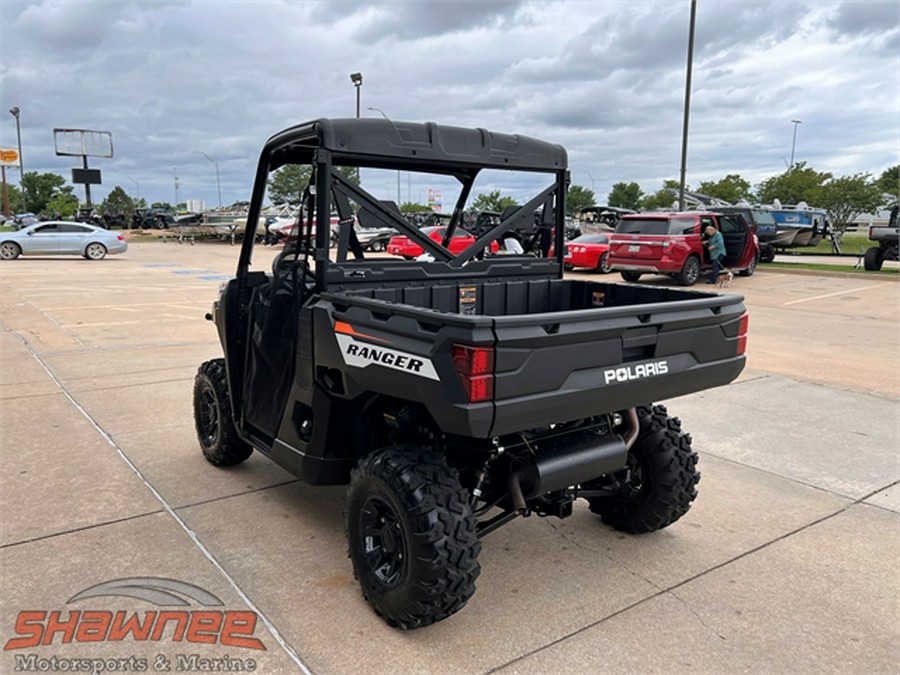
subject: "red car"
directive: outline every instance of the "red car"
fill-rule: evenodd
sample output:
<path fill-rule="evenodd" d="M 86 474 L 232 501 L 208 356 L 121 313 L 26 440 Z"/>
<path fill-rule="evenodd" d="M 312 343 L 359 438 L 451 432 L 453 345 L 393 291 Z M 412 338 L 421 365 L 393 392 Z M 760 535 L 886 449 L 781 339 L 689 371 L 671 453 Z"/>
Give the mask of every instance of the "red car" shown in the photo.
<path fill-rule="evenodd" d="M 413 259 L 423 254 L 424 250 L 422 247 L 405 236 L 399 235 L 391 238 L 387 246 L 388 253 L 409 259 Z M 467 231 L 457 228 L 447 247 L 449 251 L 455 255 L 460 253 L 474 243 L 476 238 Z M 420 231 L 438 243 L 442 242 L 447 230 L 446 226 L 423 227 Z M 496 252 L 499 248 L 498 242 L 492 242 L 491 247 L 492 252 Z"/>
<path fill-rule="evenodd" d="M 712 270 L 712 265 L 705 247 L 703 231 L 710 224 L 722 233 L 727 253 L 724 264 L 727 268 L 744 276 L 752 275 L 759 259 L 760 251 L 758 239 L 741 216 L 710 213 L 666 213 L 642 213 L 623 216 L 610 239 L 609 265 L 614 270 L 618 270 L 626 281 L 636 282 L 642 274 L 659 274 L 673 276 L 681 285 L 690 286 L 696 283 L 701 273 Z"/>
<path fill-rule="evenodd" d="M 587 233 L 576 238 L 566 244 L 564 262 L 567 269 L 576 268 L 585 268 L 597 271 L 604 274 L 611 272 L 609 265 L 609 234 L 603 233 Z"/>

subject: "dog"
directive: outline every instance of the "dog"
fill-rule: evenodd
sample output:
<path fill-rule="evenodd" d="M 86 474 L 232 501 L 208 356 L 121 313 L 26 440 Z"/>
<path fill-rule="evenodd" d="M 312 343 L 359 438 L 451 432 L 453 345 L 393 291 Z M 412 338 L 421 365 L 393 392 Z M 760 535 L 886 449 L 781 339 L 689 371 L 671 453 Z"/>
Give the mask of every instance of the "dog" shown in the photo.
<path fill-rule="evenodd" d="M 727 268 L 723 268 L 720 272 L 715 285 L 719 288 L 726 288 L 730 287 L 734 276 L 733 272 Z"/>

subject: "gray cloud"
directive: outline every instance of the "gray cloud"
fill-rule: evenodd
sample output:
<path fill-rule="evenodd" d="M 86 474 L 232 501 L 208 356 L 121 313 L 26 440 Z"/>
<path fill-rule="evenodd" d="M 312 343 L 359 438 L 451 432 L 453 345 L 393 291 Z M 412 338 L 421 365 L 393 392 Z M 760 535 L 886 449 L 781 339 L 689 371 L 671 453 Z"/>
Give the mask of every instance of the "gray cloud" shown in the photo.
<path fill-rule="evenodd" d="M 589 185 L 591 176 L 601 200 L 615 181 L 638 181 L 647 192 L 678 173 L 689 4 L 665 1 L 589 2 L 578 0 L 532 0 L 493 2 L 355 1 L 303 2 L 140 2 L 5 0 L 0 6 L 0 100 L 5 107 L 20 106 L 26 170 L 57 171 L 66 177 L 74 161 L 53 155 L 52 128 L 79 127 L 112 131 L 117 157 L 90 163 L 103 171 L 104 183 L 93 192 L 101 199 L 115 184 L 153 200 L 173 201 L 176 172 L 185 197 L 216 201 L 215 175 L 200 150 L 219 162 L 224 201 L 247 199 L 261 143 L 279 129 L 314 117 L 355 115 L 355 92 L 348 74 L 363 72 L 362 112 L 375 105 L 393 118 L 478 126 L 539 136 L 566 145 L 576 182 Z M 790 153 L 791 119 L 799 118 L 797 156 L 818 170 L 877 173 L 897 162 L 898 134 L 896 89 L 898 26 L 896 2 L 708 0 L 698 3 L 688 180 L 693 183 L 737 172 L 754 183 L 785 168 L 781 157 Z M 15 145 L 13 118 L 5 114 L 0 127 L 0 146 Z"/>

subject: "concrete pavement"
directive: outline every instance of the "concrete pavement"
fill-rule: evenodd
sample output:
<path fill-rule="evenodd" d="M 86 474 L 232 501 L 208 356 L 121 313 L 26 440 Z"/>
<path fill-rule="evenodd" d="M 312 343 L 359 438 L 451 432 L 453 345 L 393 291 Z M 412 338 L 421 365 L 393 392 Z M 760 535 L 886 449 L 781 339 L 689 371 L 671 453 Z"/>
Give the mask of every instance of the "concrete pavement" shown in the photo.
<path fill-rule="evenodd" d="M 199 362 L 221 355 L 213 326 L 201 318 L 235 266 L 237 249 L 221 243 L 189 244 L 134 243 L 126 255 L 96 262 L 72 259 L 22 259 L 0 265 L 0 448 L 5 468 L 0 479 L 0 672 L 71 670 L 80 664 L 99 672 L 188 672 L 208 668 L 255 668 L 255 672 L 374 673 L 719 672 L 895 672 L 900 659 L 900 406 L 900 282 L 766 273 L 733 280 L 732 291 L 745 294 L 752 316 L 748 368 L 734 385 L 668 402 L 693 436 L 703 476 L 694 508 L 677 524 L 653 535 L 629 538 L 602 525 L 581 503 L 569 520 L 520 519 L 484 539 L 478 591 L 465 609 L 447 621 L 412 633 L 390 629 L 367 607 L 352 575 L 342 527 L 343 489 L 306 487 L 258 454 L 232 470 L 215 469 L 201 457 L 193 430 L 190 389 Z M 218 598 L 218 605 L 188 587 L 184 606 L 156 605 L 145 598 L 171 587 L 160 579 L 191 584 Z M 151 623 L 143 640 L 104 629 L 120 612 Z M 128 578 L 128 592 L 73 599 L 90 586 Z M 260 249 L 254 262 L 264 269 L 275 250 Z M 159 615 L 173 613 L 156 634 Z"/>

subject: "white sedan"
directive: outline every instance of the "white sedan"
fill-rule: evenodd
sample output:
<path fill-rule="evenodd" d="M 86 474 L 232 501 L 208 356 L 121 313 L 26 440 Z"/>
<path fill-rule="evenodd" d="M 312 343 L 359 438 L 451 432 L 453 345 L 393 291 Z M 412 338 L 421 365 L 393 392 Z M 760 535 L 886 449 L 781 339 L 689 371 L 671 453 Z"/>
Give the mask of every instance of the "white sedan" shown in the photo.
<path fill-rule="evenodd" d="M 100 260 L 108 254 L 124 253 L 127 249 L 127 243 L 123 234 L 117 233 L 84 223 L 67 221 L 45 221 L 24 228 L 15 232 L 0 232 L 0 259 L 13 260 L 22 255 L 59 255 L 68 254 L 81 255 L 90 260 Z"/>

